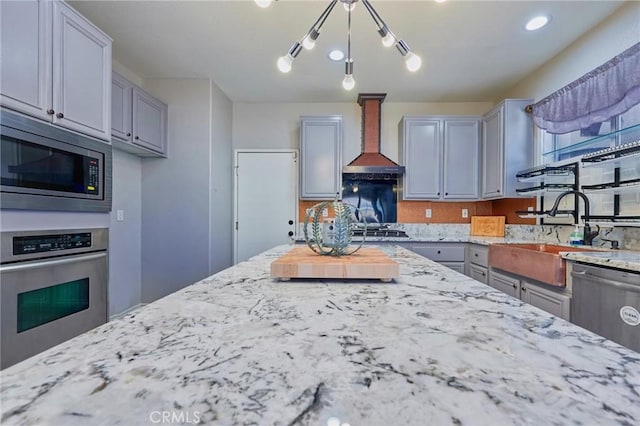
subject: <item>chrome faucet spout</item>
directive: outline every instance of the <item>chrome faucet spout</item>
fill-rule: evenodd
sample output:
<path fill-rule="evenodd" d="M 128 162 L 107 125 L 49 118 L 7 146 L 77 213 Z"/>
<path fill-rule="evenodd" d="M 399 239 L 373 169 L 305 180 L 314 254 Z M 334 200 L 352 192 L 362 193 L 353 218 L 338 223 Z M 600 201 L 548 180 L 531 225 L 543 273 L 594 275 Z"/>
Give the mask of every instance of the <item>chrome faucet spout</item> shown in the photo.
<path fill-rule="evenodd" d="M 572 194 L 579 196 L 583 201 L 585 206 L 584 223 L 585 221 L 584 230 L 584 239 L 585 245 L 592 245 L 593 240 L 599 233 L 600 229 L 598 225 L 596 225 L 597 231 L 592 231 L 590 226 L 588 222 L 590 218 L 590 203 L 588 197 L 583 193 L 577 190 L 570 190 L 562 193 L 557 197 L 555 202 L 550 211 L 546 212 L 549 216 L 554 217 L 557 213 L 558 208 L 561 200 L 566 196 Z M 578 215 L 576 211 L 576 220 L 578 220 Z"/>

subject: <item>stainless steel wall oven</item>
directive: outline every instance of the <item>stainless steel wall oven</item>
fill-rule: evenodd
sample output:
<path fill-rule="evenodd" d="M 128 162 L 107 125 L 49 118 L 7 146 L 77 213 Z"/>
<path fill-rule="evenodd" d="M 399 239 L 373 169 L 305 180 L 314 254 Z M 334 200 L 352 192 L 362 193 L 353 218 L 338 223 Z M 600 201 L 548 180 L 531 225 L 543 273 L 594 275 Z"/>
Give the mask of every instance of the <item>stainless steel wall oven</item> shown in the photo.
<path fill-rule="evenodd" d="M 106 228 L 72 230 L 1 232 L 0 237 L 1 260 L 0 267 L 0 368 L 5 368 L 87 331 L 106 322 L 108 313 L 108 291 L 107 287 L 108 263 L 107 258 L 108 232 Z"/>
<path fill-rule="evenodd" d="M 104 212 L 111 210 L 112 171 L 112 148 L 109 144 L 64 130 L 30 118 L 3 110 L 0 113 L 0 207 L 4 209 L 25 209 L 34 210 Z"/>

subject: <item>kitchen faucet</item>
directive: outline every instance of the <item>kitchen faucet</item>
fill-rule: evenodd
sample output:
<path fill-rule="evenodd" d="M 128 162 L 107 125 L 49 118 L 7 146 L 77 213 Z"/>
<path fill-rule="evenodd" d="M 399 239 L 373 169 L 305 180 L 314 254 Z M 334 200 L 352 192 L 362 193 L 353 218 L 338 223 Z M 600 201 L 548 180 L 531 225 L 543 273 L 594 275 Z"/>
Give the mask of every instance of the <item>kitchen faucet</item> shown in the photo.
<path fill-rule="evenodd" d="M 578 195 L 583 200 L 585 205 L 584 226 L 584 245 L 592 245 L 593 240 L 599 233 L 600 229 L 598 225 L 596 225 L 597 229 L 596 231 L 592 231 L 588 222 L 589 220 L 590 204 L 588 199 L 586 195 L 580 191 L 574 190 L 570 190 L 560 194 L 557 198 L 551 210 L 546 213 L 553 218 L 556 215 L 558 208 L 561 199 L 570 194 Z M 578 218 L 578 214 L 576 211 L 576 221 Z"/>

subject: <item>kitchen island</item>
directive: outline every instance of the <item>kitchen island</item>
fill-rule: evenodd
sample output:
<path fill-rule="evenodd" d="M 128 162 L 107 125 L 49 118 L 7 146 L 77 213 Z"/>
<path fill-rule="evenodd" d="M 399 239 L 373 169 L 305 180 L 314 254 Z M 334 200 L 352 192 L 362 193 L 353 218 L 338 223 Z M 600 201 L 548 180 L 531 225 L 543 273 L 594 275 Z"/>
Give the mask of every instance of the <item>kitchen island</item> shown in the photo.
<path fill-rule="evenodd" d="M 429 425 L 616 424 L 637 425 L 640 421 L 640 354 L 546 313 L 407 250 L 389 245 L 381 248 L 400 264 L 400 278 L 394 282 L 312 280 L 280 282 L 269 277 L 269 264 L 293 247 L 277 247 L 2 371 L 2 424 L 153 424 L 164 423 L 326 425 L 330 417 L 351 425 Z"/>

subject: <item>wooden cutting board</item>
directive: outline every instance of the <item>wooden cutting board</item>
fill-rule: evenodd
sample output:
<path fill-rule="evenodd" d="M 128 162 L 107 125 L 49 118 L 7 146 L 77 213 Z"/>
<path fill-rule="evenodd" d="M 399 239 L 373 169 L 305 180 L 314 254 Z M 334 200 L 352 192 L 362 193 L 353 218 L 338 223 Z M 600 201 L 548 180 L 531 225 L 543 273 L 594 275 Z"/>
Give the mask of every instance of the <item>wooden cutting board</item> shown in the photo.
<path fill-rule="evenodd" d="M 470 234 L 476 236 L 485 236 L 504 237 L 505 233 L 505 216 L 472 216 L 471 221 L 471 230 Z"/>
<path fill-rule="evenodd" d="M 387 255 L 377 248 L 363 248 L 350 256 L 324 256 L 316 254 L 307 246 L 295 248 L 271 263 L 271 277 L 286 280 L 292 278 L 326 278 L 349 279 L 379 279 L 386 282 L 399 277 L 399 265 Z"/>

